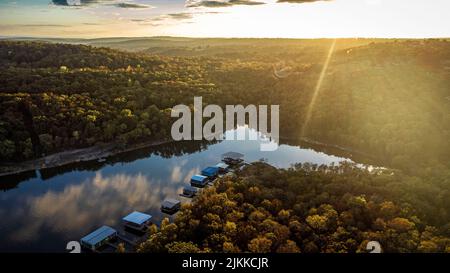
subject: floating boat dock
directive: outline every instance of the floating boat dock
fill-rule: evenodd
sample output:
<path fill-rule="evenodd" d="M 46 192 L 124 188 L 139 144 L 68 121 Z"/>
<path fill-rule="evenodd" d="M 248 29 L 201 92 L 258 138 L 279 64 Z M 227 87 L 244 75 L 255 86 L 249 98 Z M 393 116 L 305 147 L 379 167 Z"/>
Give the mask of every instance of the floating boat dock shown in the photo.
<path fill-rule="evenodd" d="M 152 217 L 151 215 L 136 211 L 135 211 L 121 219 L 125 227 L 139 231 L 145 231 L 151 223 L 151 219 Z"/>
<path fill-rule="evenodd" d="M 161 206 L 161 211 L 168 214 L 173 214 L 177 212 L 181 207 L 181 201 L 180 201 L 176 199 L 168 198 L 164 200 Z"/>
<path fill-rule="evenodd" d="M 180 193 L 180 196 L 189 198 L 193 198 L 198 192 L 198 189 L 192 186 L 187 186 L 183 188 L 183 191 L 181 195 Z"/>
<path fill-rule="evenodd" d="M 222 161 L 227 164 L 232 165 L 236 165 L 242 163 L 244 155 L 240 153 L 234 152 L 227 152 L 222 155 Z"/>
<path fill-rule="evenodd" d="M 193 176 L 192 177 L 190 181 L 191 185 L 191 186 L 201 188 L 205 187 L 208 183 L 208 178 L 207 176 L 199 175 L 195 175 Z"/>
<path fill-rule="evenodd" d="M 219 173 L 219 168 L 214 166 L 215 167 L 211 167 L 211 166 L 206 168 L 201 171 L 201 175 L 208 177 L 209 179 L 213 179 L 217 177 Z"/>
<path fill-rule="evenodd" d="M 217 164 L 216 163 L 215 167 L 218 168 L 219 172 L 219 174 L 224 174 L 228 172 L 229 170 L 229 165 L 225 163 L 221 162 Z"/>
<path fill-rule="evenodd" d="M 109 246 L 114 252 L 120 243 L 129 245 L 127 251 L 134 251 L 134 247 L 147 238 L 148 228 L 152 223 L 152 216 L 138 211 L 134 211 L 122 218 L 122 223 L 125 228 L 140 234 L 140 236 L 125 230 L 125 233 L 120 233 L 114 228 L 107 226 L 103 226 L 80 239 L 82 247 L 94 252 L 107 252 L 106 250 L 100 251 L 99 248 L 105 248 Z M 214 183 L 217 177 L 222 177 L 227 173 L 232 174 L 235 170 L 240 170 L 248 164 L 243 161 L 244 154 L 234 152 L 229 152 L 222 155 L 222 161 L 214 166 L 210 166 L 202 170 L 201 174 L 197 174 L 191 177 L 190 186 L 184 187 L 180 196 L 188 198 L 193 198 L 199 192 L 198 188 L 203 188 Z M 161 211 L 171 215 L 179 211 L 181 207 L 181 201 L 173 198 L 166 198 L 161 205 Z M 101 158 L 98 162 L 103 162 L 107 159 Z"/>
<path fill-rule="evenodd" d="M 92 251 L 96 251 L 101 247 L 105 245 L 111 240 L 117 237 L 117 233 L 118 234 L 116 230 L 108 226 L 103 226 L 82 238 L 81 241 L 81 245 L 86 248 Z"/>

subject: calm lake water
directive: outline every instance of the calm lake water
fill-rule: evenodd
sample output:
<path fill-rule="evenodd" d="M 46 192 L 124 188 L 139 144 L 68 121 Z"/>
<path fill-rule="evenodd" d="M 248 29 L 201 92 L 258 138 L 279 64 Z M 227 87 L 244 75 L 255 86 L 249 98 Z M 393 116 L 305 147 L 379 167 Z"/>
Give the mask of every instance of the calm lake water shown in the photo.
<path fill-rule="evenodd" d="M 178 196 L 184 186 L 189 184 L 190 177 L 200 172 L 203 168 L 220 162 L 221 154 L 230 151 L 240 152 L 245 155 L 245 160 L 249 162 L 262 159 L 275 166 L 285 168 L 290 167 L 292 163 L 307 162 L 319 164 L 329 164 L 347 160 L 351 162 L 350 155 L 342 155 L 335 151 L 324 151 L 317 147 L 306 146 L 302 144 L 288 145 L 283 143 L 275 152 L 260 152 L 259 141 L 248 141 L 196 142 L 182 142 L 160 145 L 114 156 L 101 163 L 96 161 L 84 163 L 79 163 L 57 168 L 27 173 L 0 179 L 0 251 L 55 252 L 64 252 L 68 241 L 77 240 L 102 225 L 109 225 L 113 227 L 120 227 L 120 219 L 132 211 L 137 210 L 151 214 L 157 222 L 167 215 L 160 213 L 160 204 L 165 197 L 179 198 L 183 201 L 188 201 Z"/>

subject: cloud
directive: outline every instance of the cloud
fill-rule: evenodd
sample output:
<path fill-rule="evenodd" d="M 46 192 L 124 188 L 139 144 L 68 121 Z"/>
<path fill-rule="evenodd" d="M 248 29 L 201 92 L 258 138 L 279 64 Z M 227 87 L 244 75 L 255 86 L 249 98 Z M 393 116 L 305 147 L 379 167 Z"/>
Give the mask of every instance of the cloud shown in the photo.
<path fill-rule="evenodd" d="M 198 15 L 211 14 L 219 14 L 223 12 L 213 11 L 191 11 L 189 12 L 185 12 L 173 13 L 163 14 L 152 18 L 142 19 L 143 18 L 138 18 L 130 19 L 130 23 L 131 22 L 137 23 L 141 25 L 158 26 L 166 25 L 172 23 L 177 22 L 190 23 L 194 23 L 189 19 L 193 19 L 193 18 Z"/>
<path fill-rule="evenodd" d="M 52 3 L 55 5 L 61 5 L 66 6 L 68 5 L 67 0 L 52 0 Z"/>
<path fill-rule="evenodd" d="M 155 212 L 156 219 L 163 217 L 159 212 L 161 202 L 167 197 L 177 198 L 184 184 L 181 180 L 177 180 L 173 185 L 167 185 L 165 181 L 152 180 L 141 174 L 134 175 L 118 174 L 111 176 L 104 176 L 99 172 L 92 178 L 80 184 L 67 186 L 63 191 L 49 191 L 42 195 L 26 199 L 26 204 L 13 213 L 0 207 L 0 216 L 3 218 L 8 216 L 9 221 L 13 221 L 17 227 L 11 235 L 13 241 L 23 242 L 36 240 L 44 230 L 56 233 L 69 234 L 76 237 L 104 224 L 115 226 L 122 217 L 134 210 Z"/>
<path fill-rule="evenodd" d="M 114 1 L 112 0 L 52 0 L 52 2 L 54 5 L 65 6 L 85 6 L 95 4 L 110 3 Z"/>
<path fill-rule="evenodd" d="M 83 24 L 83 25 L 92 26 L 98 26 L 102 24 L 98 23 L 86 22 L 84 23 Z"/>
<path fill-rule="evenodd" d="M 179 166 L 175 166 L 172 171 L 171 176 L 171 182 L 179 182 L 181 179 L 182 172 L 181 171 L 181 167 Z"/>
<path fill-rule="evenodd" d="M 165 24 L 169 21 L 185 21 L 193 18 L 194 14 L 192 13 L 182 12 L 180 13 L 174 13 L 159 15 L 159 16 L 147 19 L 140 19 L 138 18 L 132 19 L 129 21 L 137 23 L 141 25 L 160 26 Z"/>
<path fill-rule="evenodd" d="M 68 0 L 52 0 L 52 2 L 55 6 L 56 5 L 68 6 L 70 4 L 66 1 Z"/>
<path fill-rule="evenodd" d="M 136 9 L 145 8 L 151 8 L 151 6 L 149 5 L 137 3 L 129 2 L 122 2 L 115 0 L 52 0 L 52 4 L 59 6 L 71 6 L 75 7 L 86 6 L 97 4 L 102 5 L 111 5 L 120 8 Z"/>
<path fill-rule="evenodd" d="M 191 13 L 170 13 L 172 14 L 167 14 L 167 18 L 168 17 L 172 19 L 181 20 L 189 19 L 193 18 L 193 14 Z"/>
<path fill-rule="evenodd" d="M 16 26 L 25 27 L 69 27 L 69 25 L 57 24 L 20 24 Z"/>
<path fill-rule="evenodd" d="M 186 7 L 206 7 L 211 8 L 228 7 L 238 5 L 261 5 L 266 4 L 265 2 L 261 2 L 252 0 L 187 0 L 186 3 Z"/>
<path fill-rule="evenodd" d="M 305 3 L 309 3 L 323 1 L 335 1 L 333 0 L 279 0 L 276 2 L 281 3 L 296 3 L 300 4 Z"/>
<path fill-rule="evenodd" d="M 121 8 L 137 9 L 150 8 L 153 6 L 143 4 L 131 3 L 125 2 L 121 2 L 123 3 L 118 3 L 113 6 L 115 6 Z"/>

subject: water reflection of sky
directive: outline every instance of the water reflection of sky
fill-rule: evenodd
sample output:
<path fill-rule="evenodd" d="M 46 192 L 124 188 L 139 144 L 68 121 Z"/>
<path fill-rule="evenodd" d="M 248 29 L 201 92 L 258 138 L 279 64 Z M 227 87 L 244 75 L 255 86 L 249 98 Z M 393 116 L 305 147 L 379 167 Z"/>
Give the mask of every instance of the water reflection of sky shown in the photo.
<path fill-rule="evenodd" d="M 345 159 L 308 149 L 302 149 L 296 146 L 282 145 L 274 152 L 260 152 L 258 141 L 225 141 L 209 146 L 206 150 L 168 158 L 153 155 L 149 157 L 125 163 L 120 162 L 108 165 L 96 171 L 70 171 L 45 180 L 34 178 L 19 184 L 16 188 L 0 193 L 0 251 L 64 251 L 66 242 L 76 240 L 103 224 L 119 227 L 121 218 L 135 209 L 152 214 L 155 220 L 160 221 L 164 215 L 159 210 L 162 200 L 167 197 L 177 198 L 183 187 L 189 183 L 189 178 L 205 167 L 219 162 L 221 154 L 228 151 L 237 151 L 245 154 L 245 160 L 252 161 L 264 158 L 272 165 L 285 168 L 296 162 L 309 162 L 321 164 L 328 164 Z"/>

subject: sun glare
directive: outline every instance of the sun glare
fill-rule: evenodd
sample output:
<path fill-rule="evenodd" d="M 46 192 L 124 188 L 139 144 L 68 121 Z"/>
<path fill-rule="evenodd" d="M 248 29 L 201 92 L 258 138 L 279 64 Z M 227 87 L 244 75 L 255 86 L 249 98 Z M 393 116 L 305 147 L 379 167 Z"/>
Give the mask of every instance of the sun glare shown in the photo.
<path fill-rule="evenodd" d="M 27 5 L 23 2 L 0 3 L 0 35 L 25 36 L 80 37 L 111 37 L 162 36 L 209 37 L 313 38 L 372 37 L 407 38 L 449 37 L 450 9 L 450 2 L 446 0 L 435 0 L 431 2 L 426 0 L 348 0 L 318 1 L 306 3 L 281 3 L 276 0 L 260 0 L 261 5 L 250 5 L 234 4 L 223 7 L 189 7 L 181 0 L 160 2 L 158 6 L 150 6 L 143 8 L 119 8 L 112 5 L 91 5 L 81 8 L 73 8 L 66 6 L 50 5 L 45 1 L 38 1 L 33 5 Z"/>
<path fill-rule="evenodd" d="M 249 6 L 239 6 L 217 9 L 215 13 L 202 12 L 189 23 L 180 23 L 168 29 L 171 35 L 221 37 L 236 37 L 313 38 L 370 37 L 411 37 L 448 36 L 445 26 L 442 22 L 443 18 L 450 18 L 444 14 L 450 9 L 437 9 L 438 5 L 450 7 L 449 2 L 437 1 L 433 8 L 424 1 L 414 1 L 397 0 L 393 1 L 373 0 L 337 0 L 332 2 L 324 1 L 303 4 L 277 3 L 270 1 L 267 5 Z M 415 25 L 410 22 L 421 22 Z M 407 14 L 404 10 L 408 10 Z"/>
<path fill-rule="evenodd" d="M 335 50 L 336 43 L 336 39 L 335 38 L 332 42 L 325 61 L 320 74 L 315 88 L 305 116 L 305 119 L 302 125 L 302 126 L 300 133 L 300 137 L 304 137 L 307 129 L 314 109 L 315 103 L 317 99 L 324 79 L 334 52 Z"/>

